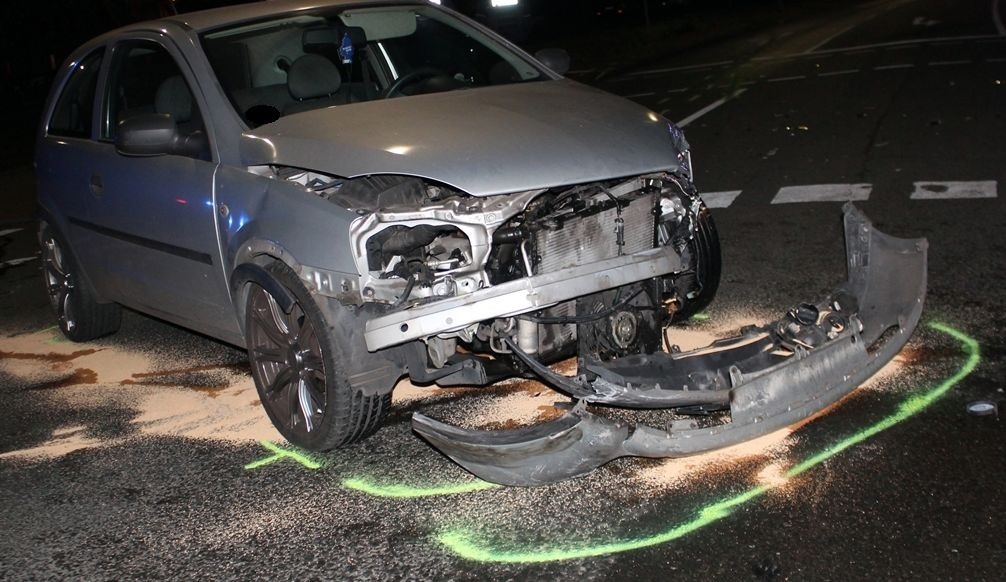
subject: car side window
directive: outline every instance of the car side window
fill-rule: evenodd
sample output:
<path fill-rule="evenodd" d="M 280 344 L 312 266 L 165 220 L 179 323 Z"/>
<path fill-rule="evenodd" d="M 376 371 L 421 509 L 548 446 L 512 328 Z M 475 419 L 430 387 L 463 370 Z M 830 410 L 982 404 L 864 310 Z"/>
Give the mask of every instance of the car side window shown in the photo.
<path fill-rule="evenodd" d="M 94 51 L 78 62 L 65 85 L 54 109 L 47 127 L 47 134 L 57 136 L 90 138 L 92 128 L 92 116 L 96 87 L 104 51 L 103 47 Z"/>
<path fill-rule="evenodd" d="M 197 102 L 176 61 L 163 46 L 151 41 L 129 41 L 117 47 L 108 85 L 105 117 L 102 130 L 102 137 L 109 140 L 115 139 L 119 124 L 132 117 L 147 114 L 169 114 L 176 125 L 181 146 L 175 153 L 209 161 L 210 154 L 203 121 Z"/>

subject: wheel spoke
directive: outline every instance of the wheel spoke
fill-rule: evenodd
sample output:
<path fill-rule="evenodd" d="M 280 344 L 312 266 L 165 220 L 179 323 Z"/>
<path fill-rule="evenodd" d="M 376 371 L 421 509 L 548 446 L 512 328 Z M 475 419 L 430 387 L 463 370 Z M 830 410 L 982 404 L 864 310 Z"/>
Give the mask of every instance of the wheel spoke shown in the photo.
<path fill-rule="evenodd" d="M 288 336 L 292 342 L 298 342 L 304 333 L 305 328 L 311 328 L 310 324 L 306 321 L 306 317 L 298 304 L 294 304 L 289 314 L 285 314 L 286 323 L 286 327 L 288 331 Z"/>
<path fill-rule="evenodd" d="M 285 336 L 289 336 L 290 332 L 286 320 L 286 316 L 273 296 L 267 292 L 264 291 L 270 315 L 275 329 Z"/>
<path fill-rule="evenodd" d="M 311 350 L 316 353 L 320 351 L 319 346 L 319 342 L 317 333 L 313 325 L 305 319 L 304 324 L 301 329 L 299 340 L 300 345 Z"/>
<path fill-rule="evenodd" d="M 61 281 L 65 281 L 66 277 L 65 273 L 62 270 L 55 262 L 50 259 L 46 261 L 46 265 L 45 267 L 47 274 L 55 280 Z"/>
<path fill-rule="evenodd" d="M 51 238 L 44 243 L 45 250 L 46 262 L 61 276 L 65 275 L 65 270 L 63 266 L 62 255 L 57 243 Z"/>
<path fill-rule="evenodd" d="M 287 424 L 288 428 L 293 428 L 296 424 L 290 422 L 291 414 L 291 394 L 296 394 L 296 379 L 289 368 L 285 367 L 268 386 L 263 399 L 263 403 L 272 411 L 273 417 Z"/>
<path fill-rule="evenodd" d="M 319 414 L 323 414 L 327 403 L 326 392 L 326 384 L 324 376 L 320 376 L 316 373 L 312 373 L 305 376 L 304 380 L 310 392 L 315 409 L 319 411 Z"/>
<path fill-rule="evenodd" d="M 62 296 L 60 303 L 62 307 L 59 314 L 59 319 L 63 321 L 67 330 L 72 331 L 75 327 L 75 319 L 70 300 L 70 294 L 67 290 Z"/>
<path fill-rule="evenodd" d="M 306 432 L 312 432 L 314 429 L 313 417 L 316 406 L 307 382 L 303 379 L 299 379 L 297 386 L 297 393 L 299 408 L 304 419 Z"/>
<path fill-rule="evenodd" d="M 286 394 L 285 400 L 288 407 L 288 427 L 293 428 L 299 424 L 298 420 L 302 417 L 300 410 L 300 386 L 301 382 L 298 378 L 290 387 Z"/>
<path fill-rule="evenodd" d="M 51 285 L 49 288 L 49 295 L 50 303 L 56 313 L 57 317 L 61 316 L 64 309 L 65 300 L 68 295 L 68 293 L 65 287 L 58 285 Z"/>
<path fill-rule="evenodd" d="M 287 344 L 285 333 L 276 324 L 274 319 L 271 314 L 267 315 L 265 311 L 269 307 L 263 308 L 257 307 L 252 310 L 253 317 L 259 324 L 258 328 L 265 335 L 265 339 L 277 347 L 284 348 Z M 268 301 L 271 297 L 262 290 Z"/>
<path fill-rule="evenodd" d="M 268 392 L 274 395 L 277 395 L 289 387 L 297 379 L 292 368 L 284 364 L 271 383 L 268 388 Z"/>
<path fill-rule="evenodd" d="M 64 264 L 62 250 L 58 243 L 53 238 L 52 243 L 53 257 L 53 261 L 57 268 L 61 273 L 65 273 L 66 271 Z"/>
<path fill-rule="evenodd" d="M 323 361 L 320 355 L 317 355 L 309 351 L 302 353 L 301 365 L 303 369 L 322 373 L 324 372 L 324 366 Z"/>
<path fill-rule="evenodd" d="M 253 359 L 270 362 L 275 362 L 283 364 L 288 364 L 286 354 L 281 349 L 264 347 L 254 347 L 252 350 Z"/>

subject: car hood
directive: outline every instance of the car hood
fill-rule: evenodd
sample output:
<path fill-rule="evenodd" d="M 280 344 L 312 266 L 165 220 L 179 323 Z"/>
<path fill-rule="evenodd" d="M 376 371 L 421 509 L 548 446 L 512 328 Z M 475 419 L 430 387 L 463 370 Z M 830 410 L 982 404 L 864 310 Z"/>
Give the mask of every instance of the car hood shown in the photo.
<path fill-rule="evenodd" d="M 273 164 L 299 167 L 349 178 L 372 174 L 411 175 L 442 182 L 473 195 L 484 196 L 608 179 L 677 168 L 677 156 L 664 118 L 632 102 L 568 80 L 557 80 L 441 93 L 359 103 L 292 114 L 242 135 L 241 158 L 246 166 Z"/>

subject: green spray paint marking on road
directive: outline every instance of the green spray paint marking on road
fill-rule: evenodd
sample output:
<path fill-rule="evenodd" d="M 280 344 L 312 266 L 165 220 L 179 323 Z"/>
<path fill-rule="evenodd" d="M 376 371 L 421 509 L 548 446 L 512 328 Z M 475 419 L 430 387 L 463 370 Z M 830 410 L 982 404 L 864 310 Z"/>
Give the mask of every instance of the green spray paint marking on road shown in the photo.
<path fill-rule="evenodd" d="M 345 479 L 341 485 L 348 489 L 359 491 L 375 497 L 398 498 L 415 498 L 435 496 L 453 495 L 480 491 L 499 487 L 499 485 L 479 480 L 465 483 L 430 486 L 414 486 L 399 484 L 386 484 L 376 483 L 359 477 Z"/>
<path fill-rule="evenodd" d="M 261 440 L 259 444 L 274 454 L 247 464 L 243 467 L 247 470 L 259 468 L 276 462 L 285 459 L 291 459 L 305 467 L 313 470 L 321 468 L 322 464 L 303 453 L 296 451 L 285 449 L 269 441 Z"/>
<path fill-rule="evenodd" d="M 786 477 L 794 477 L 852 446 L 864 441 L 920 412 L 944 395 L 948 391 L 975 370 L 981 360 L 979 343 L 974 339 L 955 329 L 944 324 L 935 322 L 928 324 L 931 328 L 951 336 L 959 341 L 963 350 L 968 356 L 967 361 L 957 372 L 945 380 L 938 386 L 924 393 L 912 395 L 903 402 L 895 413 L 794 466 L 785 473 Z"/>
<path fill-rule="evenodd" d="M 695 314 L 691 316 L 691 319 L 698 321 L 707 321 L 711 319 L 710 315 L 709 315 L 704 312 L 700 312 Z"/>
<path fill-rule="evenodd" d="M 481 544 L 475 535 L 462 529 L 448 529 L 437 535 L 438 540 L 461 557 L 469 560 L 487 562 L 536 563 L 585 558 L 630 551 L 662 544 L 678 539 L 730 515 L 734 508 L 759 497 L 771 490 L 773 486 L 761 485 L 737 495 L 703 507 L 695 518 L 666 531 L 642 538 L 562 548 L 504 550 Z M 795 465 L 784 474 L 788 478 L 795 477 L 849 448 L 919 413 L 942 396 L 976 369 L 981 360 L 979 343 L 960 331 L 941 323 L 932 323 L 928 326 L 958 340 L 967 358 L 965 364 L 955 373 L 937 386 L 922 394 L 912 395 L 901 404 L 895 413 Z"/>

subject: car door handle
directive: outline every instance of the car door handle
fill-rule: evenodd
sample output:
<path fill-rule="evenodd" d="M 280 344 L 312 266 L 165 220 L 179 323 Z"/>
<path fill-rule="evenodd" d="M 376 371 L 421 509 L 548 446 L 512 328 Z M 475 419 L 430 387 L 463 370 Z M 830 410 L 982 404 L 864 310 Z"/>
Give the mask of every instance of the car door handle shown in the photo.
<path fill-rule="evenodd" d="M 100 196 L 104 192 L 103 181 L 101 176 L 97 174 L 93 174 L 90 179 L 89 188 L 92 194 L 96 196 Z"/>

